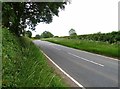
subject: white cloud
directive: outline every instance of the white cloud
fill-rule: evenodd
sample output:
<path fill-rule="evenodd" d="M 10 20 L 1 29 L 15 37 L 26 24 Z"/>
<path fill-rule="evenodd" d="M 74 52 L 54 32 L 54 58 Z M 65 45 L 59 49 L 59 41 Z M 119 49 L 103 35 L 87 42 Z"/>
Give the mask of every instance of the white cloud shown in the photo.
<path fill-rule="evenodd" d="M 33 36 L 37 35 L 35 34 L 40 34 L 44 31 L 46 30 L 49 31 L 55 35 L 62 36 L 69 35 L 68 32 L 71 28 L 75 29 L 78 35 L 79 34 L 86 34 L 100 32 L 106 32 L 117 31 L 118 29 L 118 1 L 120 0 L 72 0 L 72 3 L 67 5 L 64 11 L 60 11 L 59 13 L 59 17 L 54 16 L 53 18 L 53 22 L 49 24 L 45 24 L 41 23 L 36 27 L 36 32 L 33 32 Z"/>

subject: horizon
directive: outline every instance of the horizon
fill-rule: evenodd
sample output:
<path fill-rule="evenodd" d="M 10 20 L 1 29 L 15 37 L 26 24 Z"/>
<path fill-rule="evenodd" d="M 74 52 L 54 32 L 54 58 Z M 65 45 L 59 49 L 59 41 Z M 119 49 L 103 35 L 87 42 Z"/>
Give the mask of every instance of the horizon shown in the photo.
<path fill-rule="evenodd" d="M 116 31 L 113 31 L 104 33 L 100 32 L 93 33 L 85 34 L 77 34 L 77 36 L 80 35 L 87 35 L 100 33 L 103 34 L 115 32 L 119 32 L 120 30 Z M 55 36 L 61 37 L 68 36 L 70 35 L 68 35 L 60 36 L 52 34 Z M 35 34 L 37 35 L 41 35 L 43 33 L 39 34 Z M 31 36 L 34 37 L 36 36 Z M 46 30 L 45 29 L 45 31 L 46 31 Z M 49 31 L 48 30 L 48 32 L 49 32 Z"/>

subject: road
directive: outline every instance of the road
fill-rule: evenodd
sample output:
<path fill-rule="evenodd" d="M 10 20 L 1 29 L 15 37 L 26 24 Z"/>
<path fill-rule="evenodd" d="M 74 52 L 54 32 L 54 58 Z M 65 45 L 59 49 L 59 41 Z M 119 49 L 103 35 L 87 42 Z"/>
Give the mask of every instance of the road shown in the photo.
<path fill-rule="evenodd" d="M 36 40 L 33 41 L 33 42 L 42 49 L 44 53 L 48 56 L 61 68 L 73 78 L 83 86 L 86 88 L 89 87 L 106 87 L 105 89 L 107 89 L 107 87 L 112 87 L 111 89 L 117 89 L 113 87 L 119 87 L 118 86 L 118 60 L 116 59 L 111 58 L 99 55 L 98 55 L 91 53 L 79 50 L 67 47 L 52 43 L 44 41 Z"/>

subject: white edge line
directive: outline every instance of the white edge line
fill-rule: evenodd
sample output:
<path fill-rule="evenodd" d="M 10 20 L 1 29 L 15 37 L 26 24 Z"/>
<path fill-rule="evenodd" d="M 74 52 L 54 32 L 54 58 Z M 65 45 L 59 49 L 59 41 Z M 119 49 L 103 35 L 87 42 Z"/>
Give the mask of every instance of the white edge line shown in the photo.
<path fill-rule="evenodd" d="M 61 71 L 68 77 L 76 84 L 83 89 L 86 89 L 83 87 L 84 86 L 79 83 L 73 78 L 68 74 L 61 68 L 53 61 L 52 62 L 52 58 L 51 60 L 41 49 L 41 51 L 53 64 Z"/>
<path fill-rule="evenodd" d="M 81 59 L 92 63 L 103 67 L 105 66 L 101 64 L 96 62 L 92 61 L 89 60 L 76 55 L 69 52 L 67 53 L 69 54 L 76 57 Z"/>

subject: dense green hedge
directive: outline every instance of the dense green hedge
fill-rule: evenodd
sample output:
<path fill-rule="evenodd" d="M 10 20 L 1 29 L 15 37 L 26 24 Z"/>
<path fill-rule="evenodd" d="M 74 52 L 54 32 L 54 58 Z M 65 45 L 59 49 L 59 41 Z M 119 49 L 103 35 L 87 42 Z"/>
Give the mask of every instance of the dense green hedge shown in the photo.
<path fill-rule="evenodd" d="M 120 41 L 120 31 L 117 32 L 113 31 L 115 32 L 107 33 L 98 33 L 85 35 L 79 35 L 78 38 L 80 39 L 84 39 L 98 41 L 106 42 L 113 43 L 118 43 L 116 42 Z"/>
<path fill-rule="evenodd" d="M 118 32 L 114 31 L 110 33 L 99 33 L 101 32 L 93 34 L 79 35 L 78 34 L 77 39 L 86 40 L 100 41 L 105 42 L 112 43 L 116 43 L 120 42 L 120 31 L 116 31 Z M 61 38 L 75 39 L 76 39 L 76 37 L 72 38 L 74 37 L 67 36 L 65 36 Z"/>

